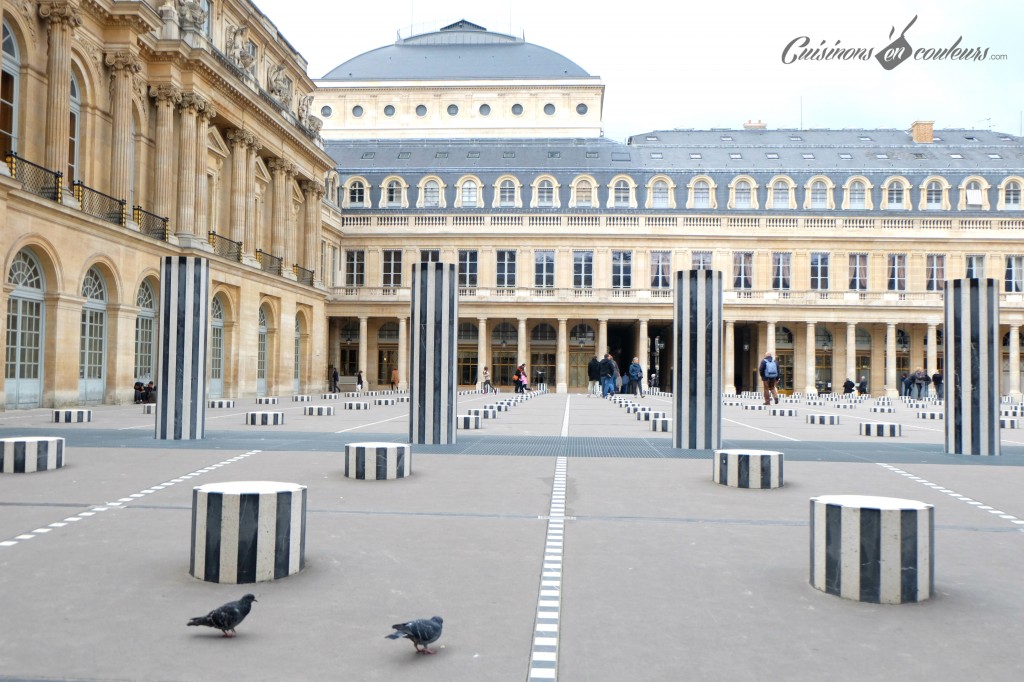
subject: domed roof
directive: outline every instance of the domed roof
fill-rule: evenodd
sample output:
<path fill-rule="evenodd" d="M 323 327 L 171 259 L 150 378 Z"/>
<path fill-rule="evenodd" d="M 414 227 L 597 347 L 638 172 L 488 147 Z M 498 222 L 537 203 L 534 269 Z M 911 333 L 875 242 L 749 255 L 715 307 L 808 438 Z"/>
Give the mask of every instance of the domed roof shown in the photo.
<path fill-rule="evenodd" d="M 465 19 L 435 31 L 399 39 L 395 44 L 366 52 L 343 63 L 324 76 L 322 80 L 351 81 L 397 80 L 515 79 L 590 78 L 590 74 L 569 59 L 549 49 L 528 43 L 524 39 L 492 32 Z"/>

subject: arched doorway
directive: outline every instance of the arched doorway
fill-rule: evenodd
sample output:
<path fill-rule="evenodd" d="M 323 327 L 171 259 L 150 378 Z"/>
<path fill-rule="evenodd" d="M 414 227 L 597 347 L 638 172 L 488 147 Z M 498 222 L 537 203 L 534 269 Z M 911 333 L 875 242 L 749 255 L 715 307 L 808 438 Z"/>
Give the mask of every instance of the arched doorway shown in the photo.
<path fill-rule="evenodd" d="M 377 382 L 378 386 L 390 386 L 392 369 L 397 368 L 398 357 L 399 326 L 397 322 L 389 321 L 380 325 L 378 332 L 378 347 Z M 367 379 L 370 377 L 364 375 Z"/>
<path fill-rule="evenodd" d="M 135 380 L 144 383 L 154 380 L 155 352 L 155 332 L 156 298 L 153 289 L 149 283 L 144 281 L 137 290 L 136 306 L 140 309 L 136 319 L 135 332 L 135 355 L 134 372 Z"/>
<path fill-rule="evenodd" d="M 14 286 L 8 299 L 7 316 L 5 376 L 5 403 L 8 409 L 40 407 L 41 403 L 42 387 L 42 341 L 44 337 L 45 307 L 43 298 L 45 283 L 42 269 L 36 257 L 27 249 L 22 249 L 16 256 L 10 268 L 7 283 Z"/>
<path fill-rule="evenodd" d="M 511 386 L 514 373 L 517 366 L 517 356 L 518 334 L 517 328 L 509 322 L 503 322 L 495 326 L 491 333 L 492 349 L 491 374 L 492 382 L 495 387 L 507 387 Z"/>
<path fill-rule="evenodd" d="M 596 356 L 596 336 L 593 327 L 585 323 L 578 323 L 570 330 L 568 343 L 569 347 L 568 389 L 578 388 L 585 389 L 588 385 L 588 366 L 591 359 Z"/>
<path fill-rule="evenodd" d="M 294 336 L 294 352 L 293 375 L 293 391 L 297 394 L 301 392 L 302 343 L 302 339 L 303 331 L 301 318 L 297 316 L 295 321 Z"/>
<path fill-rule="evenodd" d="M 103 275 L 93 266 L 87 272 L 83 282 L 81 294 L 85 299 L 81 315 L 80 340 L 79 397 L 80 404 L 93 404 L 102 402 L 105 394 L 105 366 L 107 307 L 107 289 Z"/>
<path fill-rule="evenodd" d="M 224 322 L 225 314 L 223 304 L 219 295 L 214 297 L 211 303 L 211 323 L 209 369 L 209 397 L 214 398 L 222 398 L 224 390 Z"/>
<path fill-rule="evenodd" d="M 268 315 L 265 306 L 261 306 L 258 311 L 257 344 L 257 396 L 265 396 L 267 392 L 268 360 Z"/>
<path fill-rule="evenodd" d="M 530 363 L 527 368 L 530 375 L 530 382 L 535 385 L 551 383 L 555 381 L 556 364 L 557 332 L 551 324 L 542 322 L 536 325 L 531 331 L 530 358 Z"/>

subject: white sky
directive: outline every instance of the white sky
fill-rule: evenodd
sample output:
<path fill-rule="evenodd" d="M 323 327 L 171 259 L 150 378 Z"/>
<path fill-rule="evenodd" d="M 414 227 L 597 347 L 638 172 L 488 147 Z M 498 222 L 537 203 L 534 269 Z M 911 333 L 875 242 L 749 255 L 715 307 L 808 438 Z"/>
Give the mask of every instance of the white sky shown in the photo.
<path fill-rule="evenodd" d="M 800 128 L 809 128 L 908 128 L 914 120 L 934 120 L 937 128 L 981 128 L 1021 135 L 1024 102 L 1024 3 L 1019 0 L 929 0 L 789 1 L 729 0 L 697 4 L 679 0 L 644 0 L 635 5 L 607 1 L 509 0 L 498 2 L 451 0 L 393 0 L 389 2 L 346 2 L 342 0 L 253 0 L 307 60 L 311 78 L 319 78 L 344 61 L 372 49 L 394 43 L 399 28 L 407 35 L 409 27 L 435 28 L 464 18 L 494 31 L 524 34 L 527 41 L 559 52 L 605 83 L 605 135 L 616 140 L 654 129 L 738 127 L 748 119 L 761 119 L 772 128 Z M 889 31 L 895 26 L 895 39 L 916 13 L 918 19 L 905 36 L 913 48 L 947 48 L 962 35 L 961 48 L 989 47 L 989 54 L 1005 54 L 1007 59 L 963 62 L 909 60 L 887 72 L 875 60 L 781 63 L 784 46 L 798 36 L 809 36 L 814 47 L 824 38 L 829 46 L 874 48 L 875 55 L 890 42 Z"/>

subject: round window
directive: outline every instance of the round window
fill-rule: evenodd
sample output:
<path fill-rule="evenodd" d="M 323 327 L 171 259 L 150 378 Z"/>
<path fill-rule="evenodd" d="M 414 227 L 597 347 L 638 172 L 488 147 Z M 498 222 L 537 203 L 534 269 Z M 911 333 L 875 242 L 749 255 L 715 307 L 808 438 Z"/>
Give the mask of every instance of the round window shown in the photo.
<path fill-rule="evenodd" d="M 421 104 L 416 107 L 416 115 L 420 117 L 424 117 L 427 112 L 426 106 Z"/>
<path fill-rule="evenodd" d="M 331 107 L 329 106 L 323 106 L 320 111 L 321 115 L 325 117 L 329 117 L 332 115 L 333 111 Z"/>
<path fill-rule="evenodd" d="M 551 103 L 547 103 L 544 107 L 544 113 L 549 116 L 553 115 L 555 112 L 555 106 Z"/>
<path fill-rule="evenodd" d="M 479 108 L 479 113 L 483 116 L 488 116 L 491 111 L 491 107 L 487 104 L 482 104 Z"/>
<path fill-rule="evenodd" d="M 395 112 L 395 107 L 389 104 L 385 106 L 384 111 L 385 116 L 390 117 L 394 116 Z"/>
<path fill-rule="evenodd" d="M 588 111 L 588 107 L 585 103 L 581 103 L 576 106 L 576 110 L 579 115 L 585 115 Z"/>
<path fill-rule="evenodd" d="M 512 106 L 511 111 L 513 115 L 518 116 L 523 113 L 523 106 L 517 103 Z"/>
<path fill-rule="evenodd" d="M 447 108 L 447 113 L 451 116 L 455 116 L 458 114 L 459 110 L 458 106 L 454 104 L 450 104 Z"/>
<path fill-rule="evenodd" d="M 353 116 L 357 118 L 362 116 L 363 114 L 363 109 L 361 106 L 357 105 L 353 107 L 352 112 Z"/>

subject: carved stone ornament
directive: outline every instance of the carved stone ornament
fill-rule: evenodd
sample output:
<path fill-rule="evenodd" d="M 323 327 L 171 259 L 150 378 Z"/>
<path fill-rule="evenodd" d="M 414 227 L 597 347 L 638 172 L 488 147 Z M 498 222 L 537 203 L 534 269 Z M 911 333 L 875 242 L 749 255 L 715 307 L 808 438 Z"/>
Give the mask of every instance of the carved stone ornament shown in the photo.
<path fill-rule="evenodd" d="M 193 0 L 177 0 L 179 16 L 183 27 L 200 27 L 205 24 L 207 17 L 207 12 L 201 7 L 200 3 Z"/>
<path fill-rule="evenodd" d="M 142 68 L 142 63 L 136 56 L 129 52 L 122 51 L 114 53 L 107 53 L 104 62 L 111 70 L 111 76 L 115 78 L 118 73 L 137 74 Z"/>
<path fill-rule="evenodd" d="M 176 105 L 181 102 L 182 92 L 180 88 L 174 85 L 168 84 L 157 84 L 150 86 L 149 91 L 150 96 L 157 100 L 157 103 L 167 102 L 172 105 Z"/>
<path fill-rule="evenodd" d="M 268 92 L 280 102 L 286 106 L 290 105 L 291 95 L 291 81 L 285 72 L 287 66 L 280 64 L 270 68 L 268 72 L 267 88 Z"/>
<path fill-rule="evenodd" d="M 313 98 L 312 94 L 299 96 L 297 112 L 300 124 L 304 127 L 309 127 L 309 113 Z"/>
<path fill-rule="evenodd" d="M 48 31 L 52 27 L 62 25 L 70 27 L 72 29 L 82 25 L 82 19 L 77 8 L 65 0 L 43 0 L 39 5 L 39 15 L 48 22 Z"/>
<path fill-rule="evenodd" d="M 307 128 L 312 132 L 316 134 L 319 134 L 323 126 L 323 120 L 318 117 L 314 115 L 309 115 L 308 118 Z"/>
<path fill-rule="evenodd" d="M 229 59 L 242 68 L 247 69 L 253 62 L 254 56 L 247 51 L 247 36 L 249 27 L 246 25 L 235 27 L 229 25 L 226 30 L 225 53 Z"/>

